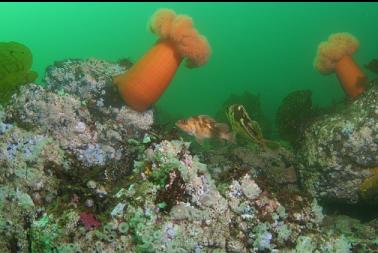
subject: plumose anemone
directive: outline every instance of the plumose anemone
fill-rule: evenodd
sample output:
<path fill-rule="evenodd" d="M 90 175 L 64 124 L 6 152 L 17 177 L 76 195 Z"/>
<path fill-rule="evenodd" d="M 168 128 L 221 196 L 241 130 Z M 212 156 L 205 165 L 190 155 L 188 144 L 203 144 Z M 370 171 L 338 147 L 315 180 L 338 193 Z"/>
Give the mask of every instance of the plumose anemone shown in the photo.
<path fill-rule="evenodd" d="M 153 16 L 150 23 L 150 30 L 160 38 L 154 45 L 132 68 L 121 75 L 115 77 L 114 82 L 117 86 L 122 97 L 129 106 L 138 111 L 143 111 L 147 109 L 156 102 L 166 89 L 173 78 L 179 66 L 185 57 L 187 61 L 187 67 L 191 68 L 200 66 L 206 63 L 210 54 L 210 47 L 206 38 L 198 33 L 198 31 L 194 28 L 192 19 L 185 15 L 177 15 L 174 11 L 167 9 L 160 9 Z"/>
<path fill-rule="evenodd" d="M 329 74 L 335 72 L 343 88 L 348 95 L 353 98 L 361 94 L 364 90 L 364 86 L 367 81 L 367 79 L 362 71 L 355 61 L 353 60 L 352 55 L 359 48 L 359 41 L 353 35 L 343 32 L 345 33 L 336 33 L 329 36 L 328 41 L 321 42 L 318 47 L 317 54 L 314 63 L 315 68 L 322 74 Z"/>

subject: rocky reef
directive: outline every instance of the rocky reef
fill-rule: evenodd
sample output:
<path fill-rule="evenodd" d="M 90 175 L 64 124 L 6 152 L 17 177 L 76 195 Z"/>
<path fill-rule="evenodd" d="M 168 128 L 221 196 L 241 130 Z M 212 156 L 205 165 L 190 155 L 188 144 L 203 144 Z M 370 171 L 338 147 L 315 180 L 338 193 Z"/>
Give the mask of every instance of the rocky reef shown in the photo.
<path fill-rule="evenodd" d="M 302 165 L 299 171 L 303 182 L 304 186 L 318 198 L 330 202 L 335 202 L 353 204 L 364 202 L 372 204 L 377 203 L 377 192 L 378 180 L 376 179 L 378 163 L 378 85 L 370 85 L 371 88 L 339 112 L 331 114 L 327 114 L 314 122 L 311 126 L 306 129 L 303 146 L 301 148 L 300 154 Z"/>
<path fill-rule="evenodd" d="M 378 90 L 378 86 L 372 84 L 370 89 L 346 107 L 340 112 L 332 114 L 328 114 L 319 119 L 306 130 L 304 144 L 300 155 L 302 161 L 302 165 L 299 171 L 303 180 L 304 185 L 317 197 L 327 201 L 354 204 L 363 202 L 372 204 L 376 203 L 377 193 L 376 167 L 378 166 L 378 108 L 377 104 Z"/>
<path fill-rule="evenodd" d="M 29 84 L 22 86 L 5 108 L 0 108 L 0 241 L 0 252 L 68 252 L 274 252 L 351 252 L 356 249 L 371 253 L 378 243 L 374 235 L 378 233 L 377 220 L 365 224 L 352 219 L 328 218 L 318 203 L 317 184 L 310 185 L 311 179 L 321 183 L 324 178 L 313 171 L 305 170 L 304 163 L 298 163 L 294 154 L 284 147 L 266 149 L 253 145 L 221 145 L 205 150 L 199 149 L 175 135 L 170 135 L 154 124 L 154 113 L 152 109 L 142 113 L 131 110 L 120 99 L 112 84 L 113 77 L 126 70 L 127 66 L 96 59 L 78 60 L 71 59 L 55 63 L 46 70 L 45 85 Z M 311 133 L 309 129 L 303 152 L 303 161 L 321 160 L 324 156 L 317 156 L 310 141 Z M 365 102 L 378 94 L 375 88 L 351 106 L 365 109 L 370 116 L 371 109 Z M 356 130 L 365 125 L 375 134 L 377 122 L 353 121 Z M 377 156 L 360 162 L 363 169 L 376 164 Z M 376 146 L 360 144 L 359 155 L 365 155 Z M 308 176 L 306 182 L 309 192 L 299 189 L 299 179 Z M 366 173 L 361 176 L 357 190 L 373 173 L 362 169 Z M 308 162 L 308 168 L 314 168 L 314 164 Z"/>

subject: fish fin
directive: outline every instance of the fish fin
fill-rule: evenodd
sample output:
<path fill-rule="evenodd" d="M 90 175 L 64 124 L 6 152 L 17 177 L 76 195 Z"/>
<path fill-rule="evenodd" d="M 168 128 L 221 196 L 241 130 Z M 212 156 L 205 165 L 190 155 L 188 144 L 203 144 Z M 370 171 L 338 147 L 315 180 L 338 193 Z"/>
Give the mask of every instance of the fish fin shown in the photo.
<path fill-rule="evenodd" d="M 235 132 L 231 131 L 228 125 L 224 123 L 216 123 L 215 126 L 217 133 L 220 139 L 224 139 L 232 143 L 236 143 L 236 136 Z"/>
<path fill-rule="evenodd" d="M 204 143 L 204 138 L 196 137 L 195 138 L 195 139 L 197 142 L 198 143 L 201 145 L 205 144 Z"/>
<path fill-rule="evenodd" d="M 213 118 L 208 115 L 202 114 L 200 115 L 199 115 L 196 117 L 203 118 L 207 118 L 211 119 Z"/>
<path fill-rule="evenodd" d="M 210 122 L 215 122 L 215 120 L 211 117 L 207 115 L 201 115 L 197 116 L 199 119 L 202 119 L 200 118 L 208 120 Z"/>
<path fill-rule="evenodd" d="M 217 123 L 216 122 L 215 127 L 219 132 L 229 132 L 229 126 L 227 124 L 223 123 Z"/>
<path fill-rule="evenodd" d="M 235 132 L 230 132 L 229 134 L 228 132 L 227 139 L 228 141 L 234 144 L 236 144 L 236 136 Z"/>
<path fill-rule="evenodd" d="M 264 147 L 269 149 L 272 150 L 278 150 L 281 146 L 280 144 L 274 141 L 268 140 L 267 139 L 263 139 L 262 143 Z"/>
<path fill-rule="evenodd" d="M 219 132 L 218 138 L 219 137 L 221 139 L 225 140 L 231 143 L 236 144 L 236 133 L 234 132 Z"/>
<path fill-rule="evenodd" d="M 192 136 L 196 136 L 196 134 L 195 130 L 192 130 L 187 133 Z"/>

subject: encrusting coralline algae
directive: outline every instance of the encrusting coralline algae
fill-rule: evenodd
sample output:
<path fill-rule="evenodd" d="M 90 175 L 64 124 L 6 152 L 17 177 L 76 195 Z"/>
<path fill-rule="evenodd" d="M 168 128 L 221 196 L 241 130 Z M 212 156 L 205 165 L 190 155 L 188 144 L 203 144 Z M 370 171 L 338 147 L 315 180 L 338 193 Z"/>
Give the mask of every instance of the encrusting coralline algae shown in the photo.
<path fill-rule="evenodd" d="M 295 172 L 298 166 L 292 153 L 285 149 L 263 151 L 241 147 L 221 148 L 198 154 L 192 151 L 191 143 L 157 133 L 153 126 L 153 109 L 140 114 L 124 105 L 109 86 L 112 77 L 125 70 L 121 65 L 95 59 L 83 60 L 68 60 L 57 63 L 47 69 L 45 87 L 33 83 L 23 86 L 6 107 L 0 109 L 0 246 L 0 252 L 347 252 L 360 243 L 362 236 L 354 234 L 340 235 L 340 230 L 333 227 L 326 231 L 319 225 L 327 221 L 316 199 L 298 190 Z M 358 224 L 350 222 L 360 231 L 378 232 L 375 223 Z M 356 134 L 351 127 L 342 131 L 346 133 Z"/>

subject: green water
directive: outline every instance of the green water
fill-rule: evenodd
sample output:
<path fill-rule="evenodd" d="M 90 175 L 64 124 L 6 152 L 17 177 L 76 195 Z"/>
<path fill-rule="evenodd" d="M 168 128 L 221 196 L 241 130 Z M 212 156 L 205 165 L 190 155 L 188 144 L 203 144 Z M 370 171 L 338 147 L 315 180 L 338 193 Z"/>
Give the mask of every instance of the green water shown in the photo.
<path fill-rule="evenodd" d="M 183 117 L 199 114 L 207 114 L 214 115 L 231 93 L 240 94 L 246 90 L 261 96 L 263 110 L 272 121 L 282 98 L 292 91 L 300 89 L 312 89 L 314 104 L 327 105 L 333 101 L 342 99 L 344 95 L 335 75 L 322 76 L 312 66 L 318 43 L 327 39 L 329 34 L 337 32 L 350 32 L 360 40 L 360 47 L 354 57 L 361 66 L 378 57 L 378 35 L 377 31 L 378 11 L 378 3 L 0 3 L 0 41 L 17 41 L 25 44 L 32 50 L 34 57 L 33 69 L 39 72 L 41 78 L 47 65 L 51 65 L 54 61 L 69 58 L 82 58 L 95 57 L 112 61 L 129 56 L 134 62 L 157 40 L 147 29 L 147 22 L 156 9 L 163 7 L 174 9 L 177 13 L 190 15 L 194 19 L 197 29 L 208 38 L 212 48 L 212 55 L 207 65 L 194 69 L 187 69 L 182 65 L 170 86 L 158 103 L 160 107 L 172 114 L 178 114 Z M 365 69 L 367 76 L 374 75 Z"/>

